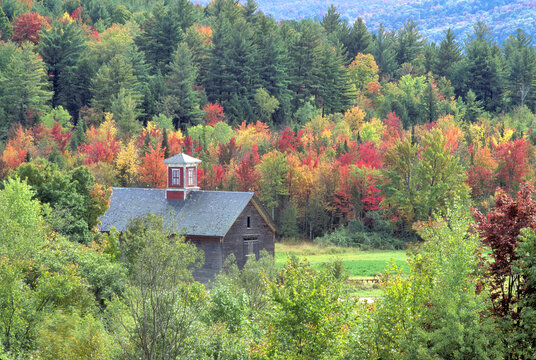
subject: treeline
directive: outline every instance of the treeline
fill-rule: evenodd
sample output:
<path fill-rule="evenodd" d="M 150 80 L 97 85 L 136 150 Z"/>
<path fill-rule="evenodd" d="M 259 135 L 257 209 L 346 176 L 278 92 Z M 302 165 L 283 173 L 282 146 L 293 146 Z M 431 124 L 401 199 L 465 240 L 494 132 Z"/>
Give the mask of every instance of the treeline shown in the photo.
<path fill-rule="evenodd" d="M 243 6 L 227 0 L 217 1 L 204 8 L 183 0 L 155 5 L 148 11 L 140 4 L 82 3 L 60 3 L 46 11 L 40 3 L 2 3 L 8 15 L 17 14 L 15 5 L 61 17 L 48 17 L 33 11 L 19 13 L 12 21 L 3 15 L 0 49 L 0 128 L 4 140 L 0 176 L 5 177 L 15 170 L 33 186 L 65 176 L 85 164 L 105 195 L 109 186 L 164 186 L 163 158 L 184 151 L 203 159 L 199 177 L 203 189 L 256 191 L 287 236 L 318 237 L 337 229 L 336 233 L 318 239 L 322 242 L 377 247 L 402 247 L 415 236 L 414 223 L 427 220 L 436 212 L 443 212 L 456 197 L 473 202 L 481 209 L 488 209 L 496 186 L 515 193 L 523 181 L 534 181 L 533 85 L 536 57 L 530 38 L 520 30 L 499 47 L 482 22 L 475 25 L 473 36 L 461 45 L 450 31 L 439 44 L 425 43 L 412 21 L 398 31 L 370 33 L 360 20 L 349 29 L 332 6 L 320 22 L 308 20 L 277 23 L 259 12 L 252 1 Z M 35 171 L 55 174 L 36 180 L 16 170 L 25 161 Z M 94 221 L 78 226 L 79 242 L 87 243 Z"/>
<path fill-rule="evenodd" d="M 203 122 L 203 107 L 210 103 L 218 103 L 224 107 L 227 122 L 233 124 L 262 120 L 280 129 L 289 124 L 304 124 L 299 115 L 310 105 L 320 109 L 323 114 L 342 113 L 353 105 L 357 94 L 364 92 L 368 79 L 358 79 L 362 75 L 348 67 L 359 53 L 372 55 L 379 68 L 379 83 L 383 86 L 408 74 L 450 82 L 453 92 L 443 94 L 466 100 L 470 89 L 489 112 L 509 111 L 518 104 L 533 107 L 532 75 L 534 71 L 534 53 L 530 37 L 522 31 L 512 33 L 499 45 L 485 24 L 477 23 L 468 39 L 457 39 L 453 31 L 447 31 L 439 43 L 426 43 L 413 21 L 408 21 L 397 31 L 386 31 L 383 26 L 371 34 L 361 19 L 351 25 L 343 21 L 334 6 L 330 7 L 320 21 L 306 20 L 277 22 L 258 11 L 254 0 L 242 5 L 230 0 L 216 1 L 203 8 L 184 0 L 163 3 L 95 1 L 3 2 L 0 29 L 2 33 L 2 91 L 1 100 L 3 135 L 12 123 L 36 123 L 49 109 L 63 106 L 76 122 L 82 117 L 86 124 L 102 121 L 104 112 L 112 112 L 127 130 L 162 114 L 172 119 L 175 126 L 182 129 Z M 415 124 L 423 121 L 422 115 L 418 114 L 410 123 Z"/>

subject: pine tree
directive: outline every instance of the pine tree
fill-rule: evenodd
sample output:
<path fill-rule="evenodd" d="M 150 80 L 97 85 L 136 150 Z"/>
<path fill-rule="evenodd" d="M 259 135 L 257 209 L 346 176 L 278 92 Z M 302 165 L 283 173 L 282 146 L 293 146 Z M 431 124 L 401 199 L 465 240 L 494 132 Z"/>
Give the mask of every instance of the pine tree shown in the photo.
<path fill-rule="evenodd" d="M 520 29 L 518 29 L 515 36 L 509 36 L 504 45 L 504 54 L 506 59 L 507 69 L 507 78 L 510 101 L 512 105 L 517 105 L 524 106 L 527 99 L 531 105 L 534 104 L 534 85 L 536 69 L 536 52 L 532 43 L 532 38 Z"/>
<path fill-rule="evenodd" d="M 292 74 L 290 89 L 294 92 L 293 113 L 300 107 L 309 101 L 311 97 L 318 92 L 319 84 L 319 74 L 322 70 L 319 67 L 319 60 L 322 49 L 321 47 L 322 41 L 322 29 L 319 24 L 308 20 L 304 20 L 300 28 L 301 32 L 290 46 L 290 74 Z"/>
<path fill-rule="evenodd" d="M 456 35 L 453 33 L 451 28 L 448 28 L 444 33 L 444 38 L 441 40 L 439 48 L 437 57 L 437 61 L 434 72 L 436 75 L 449 77 L 451 73 L 451 67 L 458 62 L 462 60 L 462 56 L 461 49 L 460 45 L 456 41 Z"/>
<path fill-rule="evenodd" d="M 132 96 L 138 107 L 141 101 L 141 97 L 139 91 L 139 84 L 133 73 L 132 65 L 121 55 L 116 55 L 108 62 L 101 66 L 91 84 L 91 93 L 93 94 L 92 105 L 104 111 L 110 111 L 112 99 L 118 96 L 121 89 Z"/>
<path fill-rule="evenodd" d="M 192 89 L 195 84 L 196 74 L 196 70 L 192 63 L 191 57 L 191 53 L 186 43 L 181 43 L 173 56 L 173 60 L 168 67 L 168 74 L 165 86 L 165 94 L 160 103 L 156 104 L 159 112 L 173 119 L 174 124 L 176 128 L 189 124 L 197 125 L 202 122 L 203 112 L 200 110 L 198 93 Z"/>
<path fill-rule="evenodd" d="M 504 106 L 504 92 L 505 84 L 504 61 L 502 54 L 496 43 L 494 43 L 493 38 L 488 27 L 482 23 L 478 22 L 474 27 L 474 35 L 469 40 L 465 48 L 467 54 L 466 63 L 466 84 L 475 92 L 477 100 L 482 101 L 487 111 L 496 111 L 500 109 Z"/>
<path fill-rule="evenodd" d="M 6 120 L 12 123 L 19 122 L 23 124 L 27 124 L 29 117 L 28 111 L 32 110 L 38 113 L 48 109 L 52 94 L 49 89 L 45 64 L 33 50 L 35 46 L 27 43 L 15 51 L 12 56 L 11 61 L 7 66 L 5 71 L 0 76 L 0 88 L 2 89 L 0 101 L 7 116 Z"/>
<path fill-rule="evenodd" d="M 1 6 L 0 7 L 0 40 L 8 41 L 7 40 L 11 37 L 13 32 L 13 28 Z"/>
<path fill-rule="evenodd" d="M 364 22 L 362 18 L 357 18 L 353 25 L 347 41 L 342 40 L 348 52 L 348 60 L 352 61 L 359 52 L 365 54 L 370 53 L 370 48 L 372 44 L 372 36 Z"/>
<path fill-rule="evenodd" d="M 417 29 L 417 23 L 412 20 L 407 20 L 397 34 L 395 46 L 396 50 L 396 59 L 400 67 L 403 63 L 412 63 L 418 56 L 422 52 L 425 41 Z"/>
<path fill-rule="evenodd" d="M 334 49 L 325 43 L 321 52 L 319 65 L 322 70 L 319 74 L 319 86 L 317 96 L 317 104 L 322 107 L 323 114 L 329 114 L 337 112 L 343 113 L 351 106 L 354 96 L 351 91 L 351 85 L 347 68 L 343 66 L 343 57 L 341 53 L 341 45 Z"/>
<path fill-rule="evenodd" d="M 292 94 L 288 87 L 290 80 L 287 67 L 288 57 L 281 37 L 279 33 L 275 21 L 267 17 L 260 17 L 256 24 L 255 31 L 255 37 L 258 44 L 258 48 L 260 84 L 266 91 L 277 99 L 280 105 L 274 114 L 273 117 L 275 123 L 285 123 L 291 118 L 290 110 Z"/>
<path fill-rule="evenodd" d="M 164 6 L 162 3 L 156 3 L 148 19 L 143 26 L 143 30 L 140 35 L 136 37 L 135 42 L 139 49 L 145 53 L 146 60 L 152 67 L 155 73 L 158 69 L 162 74 L 166 74 L 166 66 L 171 61 L 173 52 L 175 51 L 180 41 L 182 41 L 184 36 L 181 27 L 181 23 L 177 21 L 176 16 L 172 15 L 173 10 Z M 190 21 L 185 19 L 183 21 Z M 175 14 L 178 16 L 181 14 Z"/>
<path fill-rule="evenodd" d="M 395 50 L 393 44 L 393 34 L 385 31 L 385 29 L 381 23 L 378 31 L 374 39 L 371 52 L 380 70 L 380 77 L 387 76 L 392 77 L 397 66 L 396 61 L 396 55 Z"/>
<path fill-rule="evenodd" d="M 81 28 L 74 22 L 58 22 L 50 29 L 46 30 L 41 33 L 41 41 L 38 47 L 38 50 L 43 60 L 47 65 L 49 77 L 52 84 L 53 95 L 52 102 L 52 107 L 63 106 L 73 115 L 77 113 L 83 103 L 83 95 L 84 90 L 79 81 L 81 60 L 87 47 Z"/>

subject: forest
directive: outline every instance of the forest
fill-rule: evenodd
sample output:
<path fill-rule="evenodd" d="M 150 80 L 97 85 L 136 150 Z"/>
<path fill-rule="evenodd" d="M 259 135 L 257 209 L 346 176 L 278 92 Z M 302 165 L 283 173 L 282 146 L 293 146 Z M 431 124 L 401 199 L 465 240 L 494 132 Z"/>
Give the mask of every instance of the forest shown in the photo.
<path fill-rule="evenodd" d="M 326 12 L 328 3 L 336 6 L 343 20 L 352 23 L 358 18 L 362 18 L 371 30 L 376 31 L 381 24 L 389 30 L 395 30 L 401 28 L 406 20 L 410 19 L 415 21 L 423 35 L 430 40 L 437 42 L 441 40 L 443 31 L 451 28 L 456 35 L 462 38 L 471 33 L 473 24 L 479 21 L 485 22 L 490 28 L 493 35 L 502 42 L 520 26 L 533 38 L 535 32 L 534 23 L 536 2 L 529 0 L 492 0 L 484 1 L 462 0 L 381 0 L 356 1 L 336 0 L 327 2 L 320 0 L 298 1 L 271 0 L 267 1 L 257 1 L 260 10 L 278 20 L 287 20 L 308 18 L 321 19 Z M 205 0 L 199 0 L 200 4 L 206 5 L 211 1 Z"/>
<path fill-rule="evenodd" d="M 415 21 L 407 19 L 396 30 L 370 29 L 360 17 L 350 26 L 334 5 L 315 18 L 278 21 L 260 11 L 254 1 L 215 0 L 204 6 L 181 0 L 158 2 L 135 0 L 2 0 L 0 16 L 0 359 L 508 359 L 533 359 L 536 353 L 536 203 L 533 199 L 535 169 L 536 53 L 529 30 L 522 27 L 497 38 L 486 22 L 473 22 L 471 33 L 462 38 L 449 28 L 434 43 L 424 37 Z M 179 236 L 171 237 L 161 218 L 149 215 L 132 223 L 124 234 L 98 232 L 99 218 L 106 212 L 113 187 L 166 187 L 164 159 L 182 151 L 202 160 L 197 175 L 202 190 L 255 191 L 286 239 L 307 239 L 318 244 L 367 249 L 408 249 L 409 273 L 392 262 L 379 279 L 383 295 L 372 303 L 354 297 L 340 261 L 316 268 L 295 256 L 279 269 L 267 255 L 238 269 L 231 258 L 214 284 L 192 282 L 192 272 L 204 256 Z"/>

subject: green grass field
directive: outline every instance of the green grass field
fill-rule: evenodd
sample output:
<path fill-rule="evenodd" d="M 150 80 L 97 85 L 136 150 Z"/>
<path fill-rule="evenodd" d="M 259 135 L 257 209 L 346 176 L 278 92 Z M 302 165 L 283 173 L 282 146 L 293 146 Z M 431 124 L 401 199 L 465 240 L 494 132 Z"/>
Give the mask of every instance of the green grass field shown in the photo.
<path fill-rule="evenodd" d="M 301 259 L 305 259 L 314 267 L 337 260 L 341 260 L 349 277 L 349 281 L 356 286 L 356 296 L 363 297 L 375 297 L 380 295 L 379 285 L 369 280 L 373 279 L 383 272 L 386 266 L 393 261 L 406 272 L 410 270 L 406 261 L 407 257 L 405 251 L 384 251 L 378 250 L 366 251 L 362 251 L 358 249 L 337 247 L 320 247 L 308 242 L 295 244 L 277 243 L 275 250 L 275 262 L 278 267 L 283 266 L 291 254 L 295 255 Z"/>

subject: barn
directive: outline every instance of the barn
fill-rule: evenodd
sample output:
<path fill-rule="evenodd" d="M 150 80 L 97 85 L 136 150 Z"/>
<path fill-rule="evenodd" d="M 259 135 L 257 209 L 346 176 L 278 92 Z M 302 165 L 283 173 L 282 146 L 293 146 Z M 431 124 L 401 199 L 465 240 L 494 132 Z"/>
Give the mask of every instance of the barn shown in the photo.
<path fill-rule="evenodd" d="M 179 154 L 163 161 L 167 166 L 167 182 L 166 189 L 128 188 L 114 188 L 110 201 L 110 207 L 101 219 L 100 231 L 109 231 L 113 226 L 120 232 L 125 230 L 131 220 L 149 213 L 160 215 L 171 229 L 178 234 L 182 234 L 204 252 L 205 260 L 203 267 L 194 273 L 195 279 L 202 282 L 210 281 L 222 269 L 224 261 L 229 255 L 234 254 L 238 266 L 242 268 L 250 256 L 259 257 L 260 251 L 264 249 L 273 256 L 275 239 L 277 235 L 277 227 L 253 192 L 203 191 L 197 186 L 197 166 L 201 161 L 186 154 Z"/>

